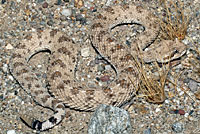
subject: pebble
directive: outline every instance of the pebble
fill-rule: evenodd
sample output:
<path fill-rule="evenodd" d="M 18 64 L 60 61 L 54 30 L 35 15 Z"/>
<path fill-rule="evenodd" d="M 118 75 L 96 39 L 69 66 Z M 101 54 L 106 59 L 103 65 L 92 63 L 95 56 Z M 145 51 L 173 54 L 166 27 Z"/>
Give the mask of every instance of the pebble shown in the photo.
<path fill-rule="evenodd" d="M 86 23 L 86 19 L 80 14 L 79 14 L 77 15 L 76 16 L 76 21 L 80 21 L 81 24 L 85 24 Z"/>
<path fill-rule="evenodd" d="M 85 48 L 81 49 L 81 56 L 84 57 L 88 57 L 90 55 L 90 51 L 89 47 L 87 48 Z"/>
<path fill-rule="evenodd" d="M 10 50 L 14 48 L 13 47 L 11 44 L 7 44 L 6 47 L 6 49 Z"/>
<path fill-rule="evenodd" d="M 166 99 L 165 102 L 167 104 L 169 104 L 169 100 Z"/>
<path fill-rule="evenodd" d="M 15 130 L 9 130 L 8 129 L 7 134 L 16 134 Z"/>
<path fill-rule="evenodd" d="M 61 22 L 62 21 L 66 21 L 67 19 L 67 17 L 63 15 L 60 17 Z"/>
<path fill-rule="evenodd" d="M 105 65 L 105 70 L 111 70 L 112 69 L 110 65 Z"/>
<path fill-rule="evenodd" d="M 156 108 L 155 113 L 156 111 L 156 113 L 161 111 L 160 108 Z"/>
<path fill-rule="evenodd" d="M 190 79 L 189 83 L 188 84 L 189 88 L 193 91 L 196 91 L 198 87 L 198 83 L 195 81 Z"/>
<path fill-rule="evenodd" d="M 182 81 L 185 83 L 189 83 L 190 79 L 188 78 L 186 78 Z"/>
<path fill-rule="evenodd" d="M 43 8 L 47 8 L 48 7 L 48 3 L 46 2 L 45 1 L 42 5 Z"/>
<path fill-rule="evenodd" d="M 4 97 L 4 95 L 0 95 L 0 101 L 3 101 Z"/>
<path fill-rule="evenodd" d="M 6 72 L 8 71 L 8 65 L 6 64 L 4 64 L 2 68 L 3 71 Z"/>
<path fill-rule="evenodd" d="M 100 80 L 103 82 L 109 81 L 110 79 L 111 78 L 107 75 L 100 77 Z"/>
<path fill-rule="evenodd" d="M 144 134 L 151 134 L 151 128 L 148 128 L 144 130 L 143 133 Z"/>
<path fill-rule="evenodd" d="M 11 1 L 10 7 L 13 11 L 16 10 L 16 3 L 13 1 Z"/>
<path fill-rule="evenodd" d="M 184 124 L 177 122 L 172 125 L 172 129 L 174 132 L 179 133 L 183 131 L 183 125 Z"/>
<path fill-rule="evenodd" d="M 60 5 L 62 2 L 62 0 L 57 0 L 55 4 L 58 5 Z"/>
<path fill-rule="evenodd" d="M 50 20 L 46 23 L 50 26 L 52 26 L 54 24 L 53 20 Z"/>
<path fill-rule="evenodd" d="M 75 0 L 75 7 L 80 8 L 84 5 L 84 1 L 82 0 Z"/>
<path fill-rule="evenodd" d="M 181 115 L 184 115 L 185 113 L 185 111 L 181 109 L 179 111 L 178 109 L 178 113 Z"/>
<path fill-rule="evenodd" d="M 65 17 L 71 16 L 72 12 L 71 9 L 63 9 L 61 12 L 62 15 L 67 16 Z"/>
<path fill-rule="evenodd" d="M 172 110 L 168 113 L 175 114 L 185 115 L 185 111 L 181 109 L 177 110 Z"/>
<path fill-rule="evenodd" d="M 185 113 L 184 117 L 186 117 L 186 119 L 189 115 L 189 113 Z"/>
<path fill-rule="evenodd" d="M 95 65 L 95 60 L 94 60 L 90 61 L 90 62 L 89 66 L 92 67 L 96 66 Z"/>
<path fill-rule="evenodd" d="M 88 87 L 91 88 L 95 88 L 95 82 L 91 81 L 88 82 Z"/>
<path fill-rule="evenodd" d="M 94 62 L 96 63 L 94 64 L 99 64 L 100 62 L 101 61 L 96 58 Z"/>
<path fill-rule="evenodd" d="M 97 70 L 97 71 L 101 71 L 100 72 L 105 70 L 105 67 L 101 65 L 98 65 Z"/>
<path fill-rule="evenodd" d="M 90 2 L 88 1 L 87 0 L 84 4 L 85 7 L 89 9 L 91 9 L 92 6 Z"/>
<path fill-rule="evenodd" d="M 192 115 L 194 112 L 194 110 L 191 110 L 189 113 L 189 115 Z"/>
<path fill-rule="evenodd" d="M 180 91 L 182 92 L 179 92 L 179 96 L 182 96 L 184 93 L 184 91 Z"/>
<path fill-rule="evenodd" d="M 106 6 L 110 6 L 112 2 L 112 0 L 107 0 L 106 5 Z"/>
<path fill-rule="evenodd" d="M 3 5 L 6 1 L 7 0 L 2 0 L 1 2 Z"/>
<path fill-rule="evenodd" d="M 14 80 L 13 76 L 9 75 L 11 76 L 8 76 L 9 79 L 13 81 Z"/>

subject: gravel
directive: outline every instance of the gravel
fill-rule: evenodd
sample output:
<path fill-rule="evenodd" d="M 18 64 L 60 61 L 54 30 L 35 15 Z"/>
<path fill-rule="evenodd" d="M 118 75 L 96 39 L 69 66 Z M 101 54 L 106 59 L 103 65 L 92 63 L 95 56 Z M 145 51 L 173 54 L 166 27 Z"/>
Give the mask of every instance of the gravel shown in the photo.
<path fill-rule="evenodd" d="M 61 14 L 67 17 L 71 15 L 72 13 L 73 12 L 69 9 L 63 9 L 61 12 Z"/>
<path fill-rule="evenodd" d="M 16 46 L 16 44 L 31 32 L 39 29 L 54 28 L 64 31 L 67 35 L 71 37 L 75 43 L 84 43 L 87 38 L 89 24 L 91 24 L 93 15 L 103 7 L 118 4 L 131 3 L 131 0 L 121 1 L 123 0 L 83 0 L 54 0 L 50 1 L 40 0 L 0 0 L 0 132 L 3 134 L 20 134 L 37 133 L 25 125 L 20 119 L 18 114 L 29 113 L 31 116 L 38 117 L 42 120 L 46 119 L 52 114 L 51 110 L 45 109 L 35 104 L 31 98 L 21 89 L 9 72 L 8 66 L 9 60 Z M 178 84 L 180 88 L 176 89 L 171 84 L 167 84 L 165 91 L 167 99 L 163 104 L 152 104 L 140 97 L 134 98 L 133 103 L 128 110 L 131 119 L 133 132 L 135 134 L 145 133 L 146 134 L 153 133 L 151 134 L 186 133 L 200 133 L 200 109 L 199 100 L 195 98 L 194 94 L 200 90 L 199 75 L 193 69 L 186 64 L 193 51 L 188 51 L 187 55 L 184 60 L 180 65 L 173 68 L 171 73 L 175 73 L 180 74 Z M 87 134 L 88 125 L 92 112 L 77 111 L 68 108 L 66 117 L 62 123 L 50 130 L 42 133 L 45 134 Z M 186 13 L 190 18 L 190 22 L 184 42 L 188 47 L 189 50 L 193 50 L 195 45 L 200 45 L 200 12 L 199 10 L 200 4 L 199 0 L 184 0 L 183 3 L 185 6 Z M 162 8 L 160 8 L 157 1 L 153 0 L 137 0 L 141 1 L 142 5 L 146 6 L 157 15 L 159 15 Z M 87 57 L 88 53 L 87 48 L 81 53 Z M 105 70 L 110 67 L 106 64 Z M 181 71 L 185 71 L 182 74 Z M 106 78 L 102 76 L 101 78 Z"/>

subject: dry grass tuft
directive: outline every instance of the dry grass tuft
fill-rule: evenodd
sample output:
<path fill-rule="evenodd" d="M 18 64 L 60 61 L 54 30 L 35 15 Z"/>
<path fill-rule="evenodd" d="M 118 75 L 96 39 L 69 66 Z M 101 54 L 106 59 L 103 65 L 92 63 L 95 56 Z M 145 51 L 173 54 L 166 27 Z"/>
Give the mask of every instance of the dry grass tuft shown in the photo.
<path fill-rule="evenodd" d="M 168 75 L 171 68 L 171 63 L 163 64 L 162 63 L 161 68 L 156 61 L 150 65 L 145 64 L 143 60 L 142 61 L 143 58 L 138 48 L 138 54 L 134 58 L 134 66 L 136 66 L 137 70 L 139 73 L 139 78 L 141 82 L 136 85 L 135 86 L 135 87 L 139 87 L 137 91 L 143 95 L 141 96 L 146 98 L 145 99 L 149 102 L 159 104 L 163 103 L 165 101 L 166 97 L 164 90 L 166 83 L 167 82 L 172 83 L 176 90 L 176 87 L 179 86 L 168 79 Z M 183 3 L 179 0 L 175 2 L 172 0 L 160 0 L 160 5 L 164 7 L 165 12 L 165 16 L 162 19 L 160 23 L 161 23 L 161 39 L 168 40 L 176 40 L 174 39 L 182 40 L 184 39 L 187 33 L 188 23 L 189 23 L 189 19 L 184 13 Z M 182 89 L 185 93 L 188 92 L 181 88 L 181 91 Z"/>
<path fill-rule="evenodd" d="M 152 65 L 151 66 L 144 63 L 142 56 L 138 52 L 139 59 L 135 55 L 134 60 L 134 65 L 136 66 L 137 70 L 139 73 L 139 78 L 141 81 L 138 85 L 137 87 L 139 87 L 138 92 L 142 94 L 141 96 L 146 98 L 145 99 L 149 102 L 159 104 L 163 103 L 165 101 L 166 97 L 164 91 L 165 86 L 170 68 L 170 63 L 164 64 L 160 68 L 157 62 L 152 63 Z"/>
<path fill-rule="evenodd" d="M 166 82 L 168 71 L 163 68 L 162 67 L 161 71 L 158 71 L 159 75 L 160 76 L 156 76 L 151 72 L 147 73 L 147 70 L 143 69 L 144 64 L 141 64 L 140 69 L 139 67 L 140 72 L 140 76 L 141 84 L 140 82 L 139 87 L 142 93 L 146 98 L 147 101 L 153 103 L 159 104 L 164 102 L 166 98 L 164 91 L 164 89 Z M 152 65 L 158 69 L 159 69 L 159 67 L 157 63 L 156 62 L 152 64 Z"/>
<path fill-rule="evenodd" d="M 176 38 L 180 40 L 183 40 L 185 38 L 187 31 L 188 26 L 189 18 L 188 16 L 185 16 L 184 12 L 183 3 L 179 0 L 178 0 L 175 2 L 172 0 L 161 0 L 160 3 L 160 5 L 164 7 L 164 10 L 165 14 L 162 19 L 161 24 L 162 38 L 166 39 L 175 40 Z"/>

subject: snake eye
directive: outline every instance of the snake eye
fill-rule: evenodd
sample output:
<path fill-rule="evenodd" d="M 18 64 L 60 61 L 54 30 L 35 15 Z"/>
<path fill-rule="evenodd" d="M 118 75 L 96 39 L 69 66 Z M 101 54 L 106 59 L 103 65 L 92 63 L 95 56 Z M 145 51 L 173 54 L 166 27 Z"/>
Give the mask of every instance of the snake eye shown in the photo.
<path fill-rule="evenodd" d="M 180 52 L 176 49 L 175 48 L 174 54 L 178 53 Z"/>

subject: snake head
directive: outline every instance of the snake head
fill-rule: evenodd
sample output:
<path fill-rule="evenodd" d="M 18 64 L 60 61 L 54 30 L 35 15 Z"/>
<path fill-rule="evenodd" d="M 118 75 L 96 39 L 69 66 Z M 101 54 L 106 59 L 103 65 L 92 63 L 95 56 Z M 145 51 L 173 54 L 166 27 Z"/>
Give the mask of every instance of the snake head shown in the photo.
<path fill-rule="evenodd" d="M 157 43 L 156 47 L 150 49 L 145 52 L 144 61 L 148 63 L 151 62 L 156 61 L 160 63 L 166 63 L 170 61 L 172 61 L 178 59 L 186 53 L 187 47 L 183 43 L 178 40 L 165 40 L 161 41 L 158 45 Z"/>

